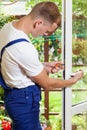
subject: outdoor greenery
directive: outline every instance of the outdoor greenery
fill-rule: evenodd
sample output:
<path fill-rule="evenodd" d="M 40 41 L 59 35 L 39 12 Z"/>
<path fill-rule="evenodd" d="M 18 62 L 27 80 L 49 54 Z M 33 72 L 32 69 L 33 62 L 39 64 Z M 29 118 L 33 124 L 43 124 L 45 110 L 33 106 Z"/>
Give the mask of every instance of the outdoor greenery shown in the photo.
<path fill-rule="evenodd" d="M 80 0 L 75 1 L 77 0 L 72 0 L 73 2 L 73 14 L 78 15 L 82 15 L 87 17 L 87 7 L 86 9 L 87 5 L 87 0 L 82 0 L 84 1 Z"/>
<path fill-rule="evenodd" d="M 72 43 L 73 41 L 72 51 L 73 55 L 72 60 L 73 60 L 73 64 L 76 65 L 81 64 L 79 65 L 87 64 L 87 17 L 87 0 L 81 1 L 83 0 L 77 0 L 79 1 L 73 0 L 73 15 L 79 16 L 83 16 L 82 19 L 74 19 L 73 22 L 73 36 Z M 61 46 L 62 48 L 61 39 L 61 28 L 59 28 L 52 36 L 46 37 L 39 37 L 35 39 L 34 39 L 30 36 L 33 43 L 37 49 L 40 55 L 40 60 L 43 61 L 44 61 L 44 42 L 48 42 L 49 44 L 49 61 L 56 60 L 60 60 L 62 59 L 61 54 Z M 52 126 L 52 130 L 61 130 L 61 118 L 62 100 L 62 92 L 60 91 L 52 92 L 51 90 L 49 93 L 50 99 L 49 97 L 49 102 L 50 112 L 58 112 L 61 114 L 54 116 L 55 115 L 51 116 L 50 117 L 49 121 L 45 121 L 47 120 L 41 115 L 40 116 L 41 122 L 43 122 L 47 124 L 48 126 L 50 125 Z M 2 88 L 0 87 L 0 110 L 0 130 L 9 130 L 11 129 L 11 123 L 12 123 L 7 114 L 4 107 L 3 102 L 3 94 L 4 92 Z M 80 66 L 74 66 L 73 68 L 72 66 L 72 71 L 76 71 L 80 69 L 83 69 L 85 73 L 83 79 L 81 80 L 76 84 L 72 86 L 72 89 L 86 89 L 87 83 L 87 66 L 82 67 Z M 87 100 L 87 90 L 85 91 L 73 91 L 72 94 L 72 104 L 75 104 L 82 101 Z M 77 116 L 79 115 L 74 116 L 72 120 L 72 124 L 76 124 L 77 126 L 77 130 L 81 130 L 85 129 L 85 117 L 86 113 L 80 113 L 81 115 Z M 0 10 L 0 29 L 6 23 L 15 19 L 15 16 L 11 16 L 4 14 L 4 12 Z M 42 1 L 46 1 L 44 0 L 26 0 L 26 9 L 27 9 L 34 6 L 36 3 Z M 44 95 L 42 91 L 41 111 L 41 113 L 43 113 L 45 108 L 44 107 Z M 56 3 L 58 6 L 60 11 L 62 10 L 61 5 L 61 0 L 48 0 L 51 1 L 56 2 Z M 62 72 L 58 72 L 60 73 L 54 75 L 50 75 L 51 77 L 62 78 Z M 12 2 L 15 0 L 9 0 Z M 4 126 L 8 126 L 8 129 L 6 127 Z M 9 122 L 10 120 L 10 124 Z"/>
<path fill-rule="evenodd" d="M 57 115 L 54 116 L 50 115 L 50 119 L 49 117 L 50 122 L 52 125 L 52 130 L 61 130 L 61 125 L 62 121 L 61 123 L 62 118 L 61 113 L 62 107 L 62 91 L 53 91 L 55 92 L 50 91 L 49 94 L 49 108 L 50 112 L 54 112 L 58 113 L 58 112 L 61 114 Z M 86 101 L 87 100 L 86 96 L 87 98 L 87 90 L 85 91 L 84 91 L 87 87 L 87 80 L 84 79 L 87 78 L 87 67 L 83 67 L 79 66 L 81 67 L 76 66 L 78 67 L 73 67 L 72 71 L 79 71 L 77 70 L 81 69 L 85 72 L 84 75 L 83 79 L 77 82 L 77 84 L 73 85 L 72 88 L 73 92 L 72 90 L 72 104 L 74 105 L 79 103 L 80 102 Z M 72 124 L 76 125 L 77 126 L 77 130 L 85 130 L 86 126 L 86 113 L 82 114 L 84 113 L 79 113 L 79 115 L 74 116 L 72 119 Z M 41 113 L 43 113 L 45 108 L 44 107 L 44 93 L 42 92 L 41 110 Z M 62 74 L 61 72 L 58 74 L 52 75 L 50 75 L 54 77 L 54 75 L 57 79 L 57 77 L 61 78 Z M 41 122 L 42 121 L 44 120 L 45 122 L 47 121 L 43 119 L 45 118 L 41 118 Z M 84 89 L 81 91 L 77 91 L 77 89 Z"/>
<path fill-rule="evenodd" d="M 0 28 L 2 28 L 2 26 L 6 23 L 11 21 L 15 19 L 15 16 L 12 16 L 6 15 L 3 13 L 1 13 L 0 16 Z"/>
<path fill-rule="evenodd" d="M 82 15 L 87 16 L 87 7 L 86 9 L 87 5 L 87 0 L 81 1 L 83 0 L 79 0 L 75 1 L 77 0 L 72 0 L 73 2 L 73 14 L 78 15 Z M 34 6 L 37 2 L 41 2 L 46 0 L 27 0 L 26 5 L 27 10 L 29 7 L 33 7 L 33 4 Z M 55 2 L 58 6 L 60 11 L 62 11 L 62 5 L 61 7 L 62 3 L 62 0 L 47 0 L 50 1 Z"/>

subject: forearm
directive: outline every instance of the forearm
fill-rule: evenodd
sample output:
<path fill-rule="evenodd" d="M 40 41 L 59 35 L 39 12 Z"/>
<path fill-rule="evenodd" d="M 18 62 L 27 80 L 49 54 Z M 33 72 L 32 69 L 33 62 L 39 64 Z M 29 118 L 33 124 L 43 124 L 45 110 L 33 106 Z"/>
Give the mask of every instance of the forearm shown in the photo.
<path fill-rule="evenodd" d="M 78 78 L 73 78 L 66 80 L 61 79 L 51 78 L 48 76 L 46 71 L 44 70 L 37 76 L 33 77 L 33 81 L 37 83 L 37 84 L 45 89 L 49 89 L 47 90 L 51 89 L 58 88 L 70 87 L 68 86 L 72 85 L 78 81 Z"/>
<path fill-rule="evenodd" d="M 61 79 L 49 78 L 46 84 L 48 84 L 44 86 L 44 88 L 50 90 L 48 89 L 61 88 L 69 87 L 77 82 L 75 81 L 77 80 L 69 79 L 65 80 Z"/>

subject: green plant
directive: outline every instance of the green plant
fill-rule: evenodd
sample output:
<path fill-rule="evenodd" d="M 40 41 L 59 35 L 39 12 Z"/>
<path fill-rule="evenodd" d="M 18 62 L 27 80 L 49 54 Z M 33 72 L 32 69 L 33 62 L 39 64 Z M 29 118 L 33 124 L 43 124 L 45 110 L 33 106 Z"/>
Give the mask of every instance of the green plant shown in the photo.
<path fill-rule="evenodd" d="M 61 130 L 62 126 L 62 117 L 60 113 L 56 118 L 53 124 L 53 130 Z"/>
<path fill-rule="evenodd" d="M 46 123 L 47 127 L 52 126 L 52 124 L 50 120 L 46 120 Z"/>
<path fill-rule="evenodd" d="M 81 115 L 77 115 L 72 118 L 72 124 L 73 124 L 77 125 L 77 129 L 80 130 L 86 129 L 85 128 L 85 122 L 84 115 L 82 113 Z"/>
<path fill-rule="evenodd" d="M 87 85 L 87 73 L 85 73 L 83 77 L 83 83 L 84 81 Z"/>
<path fill-rule="evenodd" d="M 73 117 L 72 120 L 72 127 L 73 125 L 77 126 L 77 128 L 78 130 L 82 130 L 85 129 L 85 122 L 84 115 L 77 115 Z M 55 121 L 52 122 L 52 125 L 53 129 L 51 130 L 62 130 L 62 117 L 60 113 L 56 118 Z"/>
<path fill-rule="evenodd" d="M 41 125 L 44 130 L 48 127 L 52 127 L 52 125 L 51 121 L 46 119 L 45 116 L 44 117 L 41 113 L 40 115 L 40 121 Z"/>
<path fill-rule="evenodd" d="M 72 43 L 73 42 L 72 50 L 73 52 L 73 63 L 77 63 L 86 64 L 87 62 L 87 46 L 86 42 L 87 44 L 87 40 L 73 39 Z"/>
<path fill-rule="evenodd" d="M 0 130 L 11 130 L 12 124 L 12 122 L 10 118 L 6 116 L 0 115 Z"/>
<path fill-rule="evenodd" d="M 7 113 L 4 106 L 4 101 L 0 100 L 0 130 L 11 130 L 11 126 L 12 122 Z"/>
<path fill-rule="evenodd" d="M 14 17 L 16 16 L 12 16 L 6 15 L 4 13 L 0 13 L 0 27 L 1 29 L 3 25 L 4 27 L 4 24 L 9 22 L 17 18 Z"/>
<path fill-rule="evenodd" d="M 87 16 L 87 7 L 86 9 L 87 5 L 87 0 L 81 1 L 83 0 L 77 0 L 79 1 L 73 0 L 73 13 L 79 15 L 83 15 Z"/>
<path fill-rule="evenodd" d="M 4 90 L 0 85 L 0 100 L 4 100 Z"/>

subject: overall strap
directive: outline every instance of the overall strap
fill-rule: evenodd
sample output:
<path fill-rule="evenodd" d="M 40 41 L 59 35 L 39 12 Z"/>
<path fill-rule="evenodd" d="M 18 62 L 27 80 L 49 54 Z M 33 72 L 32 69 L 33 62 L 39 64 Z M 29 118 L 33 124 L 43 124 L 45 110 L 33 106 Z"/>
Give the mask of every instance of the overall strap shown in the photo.
<path fill-rule="evenodd" d="M 8 43 L 7 44 L 7 45 L 2 48 L 1 53 L 1 58 L 2 56 L 2 55 L 5 49 L 6 48 L 10 46 L 19 42 L 25 42 L 23 41 L 29 42 L 29 41 L 23 38 L 19 38 L 21 39 L 17 39 L 12 41 Z"/>

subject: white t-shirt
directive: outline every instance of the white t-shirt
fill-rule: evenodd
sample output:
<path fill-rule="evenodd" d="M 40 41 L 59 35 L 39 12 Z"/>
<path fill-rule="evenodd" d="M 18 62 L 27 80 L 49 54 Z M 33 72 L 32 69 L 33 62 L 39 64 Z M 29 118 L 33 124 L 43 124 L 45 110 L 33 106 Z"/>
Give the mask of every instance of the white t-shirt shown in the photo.
<path fill-rule="evenodd" d="M 4 45 L 5 46 L 8 42 L 21 38 L 24 38 L 28 40 L 30 42 L 20 42 L 13 45 L 5 49 L 5 50 L 2 56 L 2 65 L 1 63 L 2 69 L 2 73 L 5 81 L 7 85 L 9 85 L 11 87 L 22 88 L 26 87 L 30 85 L 34 85 L 35 84 L 29 77 L 38 75 L 43 69 L 43 64 L 39 61 L 38 54 L 37 50 L 35 48 L 32 44 L 28 36 L 22 31 L 18 30 L 13 27 L 12 23 L 8 23 L 1 29 L 0 34 L 0 51 Z"/>

